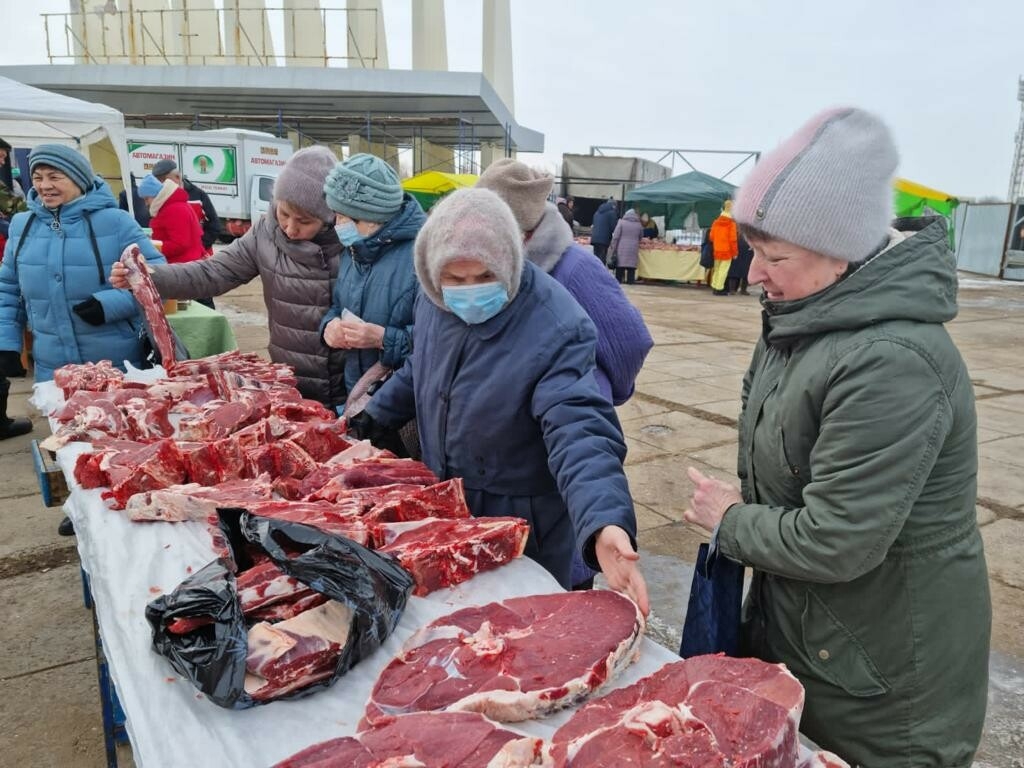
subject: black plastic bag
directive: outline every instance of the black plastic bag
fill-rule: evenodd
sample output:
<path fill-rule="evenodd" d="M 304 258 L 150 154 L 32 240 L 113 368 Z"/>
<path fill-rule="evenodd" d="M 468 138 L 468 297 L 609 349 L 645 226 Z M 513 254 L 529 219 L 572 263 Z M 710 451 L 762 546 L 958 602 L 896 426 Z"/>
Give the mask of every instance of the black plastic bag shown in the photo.
<path fill-rule="evenodd" d="M 683 658 L 706 654 L 723 653 L 734 657 L 739 649 L 740 613 L 742 600 L 744 567 L 710 549 L 709 544 L 700 544 L 683 629 L 679 655 Z"/>
<path fill-rule="evenodd" d="M 148 369 L 163 364 L 162 356 L 155 342 L 155 337 L 147 321 L 143 318 L 143 323 L 140 329 L 140 343 L 142 351 L 142 359 L 143 369 Z M 190 353 L 173 328 L 168 325 L 174 346 L 175 360 L 179 361 L 191 359 Z"/>
<path fill-rule="evenodd" d="M 272 700 L 302 697 L 330 685 L 356 663 L 376 650 L 397 627 L 413 585 L 413 578 L 391 558 L 376 553 L 348 539 L 301 524 L 252 516 L 241 509 L 217 510 L 235 562 L 243 568 L 251 564 L 250 549 L 265 552 L 281 570 L 329 598 L 347 605 L 353 612 L 346 645 L 341 652 L 332 676 Z M 154 650 L 167 658 L 175 669 L 218 705 L 241 710 L 263 702 L 254 700 L 245 690 L 247 644 L 247 626 L 237 594 L 232 562 L 219 558 L 191 576 L 170 593 L 149 603 L 145 615 L 152 629 Z M 198 625 L 181 634 L 168 630 L 168 625 L 179 619 L 194 619 Z"/>

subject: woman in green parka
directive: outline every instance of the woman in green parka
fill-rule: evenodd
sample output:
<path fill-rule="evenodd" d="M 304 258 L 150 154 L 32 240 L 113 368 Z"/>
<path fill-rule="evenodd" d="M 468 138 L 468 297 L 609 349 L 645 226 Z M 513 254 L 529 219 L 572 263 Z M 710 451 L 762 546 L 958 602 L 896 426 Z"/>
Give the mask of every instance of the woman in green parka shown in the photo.
<path fill-rule="evenodd" d="M 762 285 L 763 331 L 743 383 L 738 472 L 741 490 L 689 469 L 696 489 L 685 517 L 712 532 L 720 553 L 755 570 L 743 613 L 742 638 L 746 654 L 787 665 L 807 689 L 801 729 L 806 736 L 855 765 L 873 768 L 968 768 L 979 743 L 986 709 L 991 610 L 985 559 L 976 520 L 977 428 L 972 384 L 960 354 L 943 325 L 956 316 L 956 271 L 942 218 L 903 219 L 889 225 L 890 184 L 898 156 L 887 128 L 872 114 L 848 108 L 822 112 L 759 163 L 738 194 L 733 214 L 754 251 L 749 280 Z"/>

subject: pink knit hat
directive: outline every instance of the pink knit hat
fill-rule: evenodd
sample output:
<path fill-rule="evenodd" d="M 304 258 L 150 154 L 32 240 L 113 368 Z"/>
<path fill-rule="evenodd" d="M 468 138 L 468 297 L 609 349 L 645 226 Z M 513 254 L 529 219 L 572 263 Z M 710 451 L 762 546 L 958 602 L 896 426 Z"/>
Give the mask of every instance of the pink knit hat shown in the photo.
<path fill-rule="evenodd" d="M 753 227 L 777 239 L 793 243 L 818 253 L 847 261 L 862 261 L 875 252 L 884 241 L 891 219 L 891 183 L 898 161 L 898 153 L 889 130 L 878 117 L 862 109 L 845 107 L 827 110 L 815 116 L 777 148 L 764 155 L 738 191 L 732 213 L 738 223 Z"/>

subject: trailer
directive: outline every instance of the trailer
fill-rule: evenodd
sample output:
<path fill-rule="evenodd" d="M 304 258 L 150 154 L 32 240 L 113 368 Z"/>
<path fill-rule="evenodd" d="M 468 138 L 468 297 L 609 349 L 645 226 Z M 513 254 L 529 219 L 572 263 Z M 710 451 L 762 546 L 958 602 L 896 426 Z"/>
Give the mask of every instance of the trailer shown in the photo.
<path fill-rule="evenodd" d="M 150 173 L 157 162 L 163 159 L 174 160 L 183 176 L 208 194 L 222 221 L 225 234 L 235 238 L 244 234 L 255 220 L 269 209 L 272 200 L 274 181 L 293 152 L 291 141 L 264 132 L 233 128 L 201 131 L 130 128 L 126 129 L 130 170 L 137 180 Z"/>

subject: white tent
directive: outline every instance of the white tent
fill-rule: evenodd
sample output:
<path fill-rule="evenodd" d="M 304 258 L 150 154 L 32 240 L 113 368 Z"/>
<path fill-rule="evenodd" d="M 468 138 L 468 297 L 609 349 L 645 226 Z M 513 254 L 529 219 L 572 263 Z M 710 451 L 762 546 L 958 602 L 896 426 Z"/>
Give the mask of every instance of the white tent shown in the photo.
<path fill-rule="evenodd" d="M 81 151 L 90 144 L 108 137 L 119 161 L 122 179 L 126 184 L 129 177 L 128 156 L 123 114 L 107 105 L 93 103 L 32 87 L 4 77 L 0 77 L 0 136 L 14 147 L 31 147 L 46 143 L 58 143 L 70 145 Z M 131 205 L 131 194 L 127 197 Z"/>

